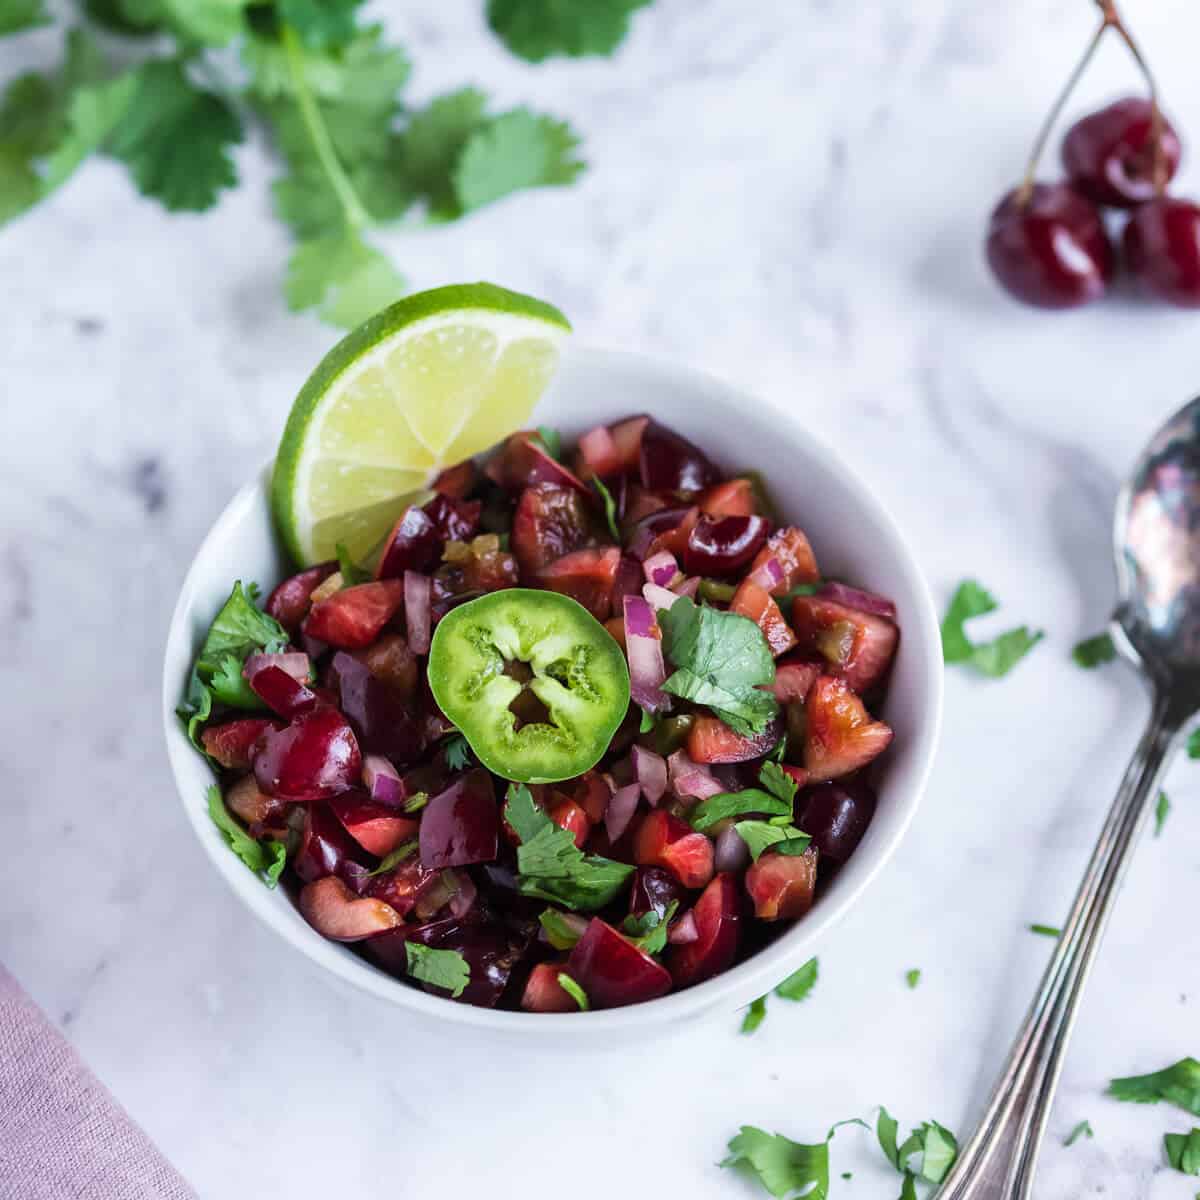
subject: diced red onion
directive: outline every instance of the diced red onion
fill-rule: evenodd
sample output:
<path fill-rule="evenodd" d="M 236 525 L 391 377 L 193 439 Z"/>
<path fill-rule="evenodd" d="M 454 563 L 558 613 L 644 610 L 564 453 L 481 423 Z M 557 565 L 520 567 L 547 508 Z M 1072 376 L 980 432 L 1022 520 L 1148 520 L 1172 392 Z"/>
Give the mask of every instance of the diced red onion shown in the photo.
<path fill-rule="evenodd" d="M 635 744 L 631 752 L 631 760 L 635 776 L 642 793 L 651 806 L 657 806 L 666 790 L 668 778 L 667 763 L 661 755 Z"/>
<path fill-rule="evenodd" d="M 408 792 L 398 772 L 388 759 L 380 755 L 366 755 L 363 760 L 362 780 L 372 799 L 389 807 L 399 808 L 408 797 Z"/>
<path fill-rule="evenodd" d="M 585 933 L 589 923 L 589 919 L 578 914 L 566 912 L 559 912 L 558 916 L 563 924 L 580 938 Z M 541 927 L 539 933 L 539 940 L 549 944 L 549 936 L 545 928 Z"/>
<path fill-rule="evenodd" d="M 645 600 L 636 596 L 626 596 L 623 600 L 627 655 L 630 669 L 630 688 L 633 701 L 647 711 L 656 712 L 666 708 L 669 702 L 661 687 L 667 676 L 661 642 L 661 637 L 653 611 Z"/>
<path fill-rule="evenodd" d="M 305 633 L 301 632 L 300 640 L 304 650 L 308 655 L 311 660 L 318 660 L 328 649 L 328 644 Z"/>
<path fill-rule="evenodd" d="M 243 667 L 243 676 L 248 680 L 259 671 L 271 666 L 277 667 L 300 683 L 307 683 L 312 677 L 312 666 L 308 654 L 298 651 L 289 651 L 272 654 L 258 653 L 248 656 Z"/>
<path fill-rule="evenodd" d="M 642 565 L 646 580 L 650 583 L 669 588 L 680 577 L 680 572 L 678 562 L 670 552 L 665 550 L 657 553 L 644 560 Z"/>
<path fill-rule="evenodd" d="M 773 554 L 763 563 L 755 568 L 746 576 L 747 580 L 754 582 L 769 592 L 786 578 L 786 571 Z"/>
<path fill-rule="evenodd" d="M 453 871 L 457 889 L 449 900 L 449 908 L 452 916 L 459 919 L 465 916 L 473 907 L 477 898 L 477 888 L 470 876 L 465 872 Z"/>
<path fill-rule="evenodd" d="M 366 893 L 370 880 L 370 872 L 368 867 L 349 859 L 345 859 L 339 869 L 339 874 L 343 880 L 357 895 L 361 896 Z"/>
<path fill-rule="evenodd" d="M 706 768 L 692 761 L 683 750 L 678 750 L 667 759 L 671 788 L 678 797 L 702 799 L 721 793 L 726 790 L 712 775 Z"/>
<path fill-rule="evenodd" d="M 656 610 L 668 609 L 679 599 L 678 595 L 666 588 L 654 583 L 646 583 L 642 590 L 644 599 Z"/>
<path fill-rule="evenodd" d="M 626 830 L 635 813 L 641 792 L 639 783 L 632 783 L 616 790 L 610 798 L 605 811 L 605 826 L 610 842 L 616 842 Z"/>
<path fill-rule="evenodd" d="M 683 579 L 675 584 L 671 589 L 676 596 L 686 596 L 693 599 L 697 594 L 700 582 L 700 577 L 694 576 Z"/>
<path fill-rule="evenodd" d="M 408 647 L 415 654 L 425 654 L 429 652 L 431 636 L 431 581 L 429 577 L 407 569 L 404 574 L 404 592 Z"/>
<path fill-rule="evenodd" d="M 668 931 L 668 942 L 675 945 L 686 944 L 693 942 L 699 939 L 698 927 L 693 912 L 690 910 L 670 924 Z"/>
<path fill-rule="evenodd" d="M 717 836 L 714 847 L 714 868 L 717 872 L 738 871 L 747 865 L 751 858 L 748 846 L 732 825 Z"/>
<path fill-rule="evenodd" d="M 839 583 L 830 583 L 823 586 L 818 595 L 850 608 L 895 621 L 896 616 L 896 608 L 894 603 L 888 598 Z"/>

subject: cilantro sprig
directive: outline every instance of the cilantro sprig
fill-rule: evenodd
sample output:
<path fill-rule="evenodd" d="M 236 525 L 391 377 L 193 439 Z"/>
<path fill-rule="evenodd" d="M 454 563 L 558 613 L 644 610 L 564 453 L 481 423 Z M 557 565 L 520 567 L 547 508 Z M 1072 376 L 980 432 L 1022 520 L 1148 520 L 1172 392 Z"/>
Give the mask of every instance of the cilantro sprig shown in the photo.
<path fill-rule="evenodd" d="M 941 625 L 944 659 L 947 664 L 967 663 L 984 675 L 994 678 L 1005 676 L 1044 636 L 1041 631 L 1032 631 L 1023 625 L 1005 632 L 988 642 L 974 643 L 965 630 L 967 620 L 996 611 L 998 605 L 993 596 L 976 581 L 966 580 L 960 584 L 951 601 Z"/>

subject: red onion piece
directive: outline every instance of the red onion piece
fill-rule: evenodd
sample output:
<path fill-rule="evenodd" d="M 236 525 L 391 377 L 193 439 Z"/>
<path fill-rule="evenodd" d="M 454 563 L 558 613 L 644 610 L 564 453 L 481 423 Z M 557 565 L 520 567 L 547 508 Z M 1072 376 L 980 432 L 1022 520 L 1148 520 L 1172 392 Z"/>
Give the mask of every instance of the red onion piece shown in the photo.
<path fill-rule="evenodd" d="M 347 859 L 342 865 L 338 874 L 357 896 L 365 895 L 371 880 L 369 868 L 360 863 Z"/>
<path fill-rule="evenodd" d="M 839 583 L 828 583 L 822 587 L 817 594 L 844 606 L 894 621 L 896 617 L 896 608 L 894 603 L 888 598 Z"/>
<path fill-rule="evenodd" d="M 695 577 L 686 578 L 675 584 L 671 589 L 676 596 L 686 596 L 693 599 L 696 596 L 700 582 L 700 576 L 693 576 Z"/>
<path fill-rule="evenodd" d="M 667 760 L 670 782 L 672 789 L 678 797 L 702 799 L 721 793 L 726 790 L 714 776 L 704 767 L 692 761 L 682 749 L 672 754 Z"/>
<path fill-rule="evenodd" d="M 404 576 L 404 595 L 408 645 L 413 654 L 427 654 L 430 648 L 431 632 L 431 581 L 429 577 L 406 569 Z"/>
<path fill-rule="evenodd" d="M 644 560 L 642 565 L 646 580 L 650 583 L 669 588 L 680 577 L 680 570 L 676 559 L 670 552 L 665 550 L 657 553 Z"/>
<path fill-rule="evenodd" d="M 666 760 L 660 755 L 641 746 L 634 744 L 631 753 L 631 760 L 635 776 L 642 793 L 651 806 L 656 806 L 666 791 L 668 776 Z"/>
<path fill-rule="evenodd" d="M 647 711 L 656 712 L 666 708 L 670 702 L 661 687 L 667 675 L 662 651 L 661 636 L 652 608 L 643 598 L 627 595 L 623 600 L 627 654 L 630 669 L 631 695 L 634 702 Z"/>
<path fill-rule="evenodd" d="M 259 671 L 273 665 L 280 669 L 300 683 L 307 683 L 312 677 L 312 666 L 308 654 L 297 651 L 270 654 L 258 653 L 248 656 L 243 667 L 243 676 L 248 680 Z"/>
<path fill-rule="evenodd" d="M 640 784 L 632 783 L 616 790 L 610 798 L 605 813 L 605 826 L 610 842 L 616 842 L 626 830 L 635 813 L 641 792 Z"/>
<path fill-rule="evenodd" d="M 380 755 L 366 755 L 363 761 L 362 780 L 372 799 L 389 807 L 399 808 L 408 797 L 408 792 L 398 772 L 388 759 Z"/>
<path fill-rule="evenodd" d="M 745 867 L 750 862 L 750 852 L 747 845 L 732 825 L 717 836 L 714 851 L 714 868 L 717 872 L 738 871 Z"/>
<path fill-rule="evenodd" d="M 786 571 L 773 554 L 763 563 L 756 567 L 746 576 L 747 580 L 754 582 L 769 592 L 786 578 Z"/>
<path fill-rule="evenodd" d="M 656 610 L 668 609 L 680 598 L 677 594 L 664 587 L 654 583 L 646 583 L 642 589 L 644 599 Z"/>
<path fill-rule="evenodd" d="M 699 936 L 698 927 L 693 912 L 690 910 L 670 924 L 668 931 L 668 942 L 675 945 L 687 944 L 698 940 Z"/>

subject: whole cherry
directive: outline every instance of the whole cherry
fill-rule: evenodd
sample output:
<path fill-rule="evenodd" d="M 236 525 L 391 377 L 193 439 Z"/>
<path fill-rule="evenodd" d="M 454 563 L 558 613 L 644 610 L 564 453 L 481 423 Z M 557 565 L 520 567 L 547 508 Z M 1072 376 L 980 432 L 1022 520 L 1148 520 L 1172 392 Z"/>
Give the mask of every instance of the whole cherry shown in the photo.
<path fill-rule="evenodd" d="M 1007 194 L 992 213 L 986 241 L 986 258 L 996 278 L 1017 299 L 1040 308 L 1061 309 L 1077 307 L 1103 296 L 1114 271 L 1114 253 L 1096 205 L 1066 183 L 1020 187 Z"/>
<path fill-rule="evenodd" d="M 1157 117 L 1151 100 L 1140 97 L 1126 97 L 1080 119 L 1068 131 L 1062 144 L 1062 162 L 1074 186 L 1095 203 L 1120 208 L 1131 208 L 1155 198 L 1174 175 L 1181 157 L 1181 142 L 1175 130 L 1161 113 Z"/>
<path fill-rule="evenodd" d="M 1141 284 L 1153 294 L 1177 306 L 1193 308 L 1200 307 L 1200 206 L 1189 200 L 1161 195 L 1141 205 L 1134 211 L 1124 231 L 1123 246 L 1129 268 Z"/>

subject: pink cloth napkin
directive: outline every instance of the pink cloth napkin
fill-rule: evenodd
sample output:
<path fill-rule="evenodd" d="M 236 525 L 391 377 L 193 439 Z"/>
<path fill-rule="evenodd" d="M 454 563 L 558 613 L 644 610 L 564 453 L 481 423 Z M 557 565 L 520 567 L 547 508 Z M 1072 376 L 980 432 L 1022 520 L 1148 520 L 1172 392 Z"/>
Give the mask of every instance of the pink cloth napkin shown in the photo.
<path fill-rule="evenodd" d="M 159 1152 L 6 971 L 0 965 L 0 1200 L 195 1200 L 196 1193 Z"/>

